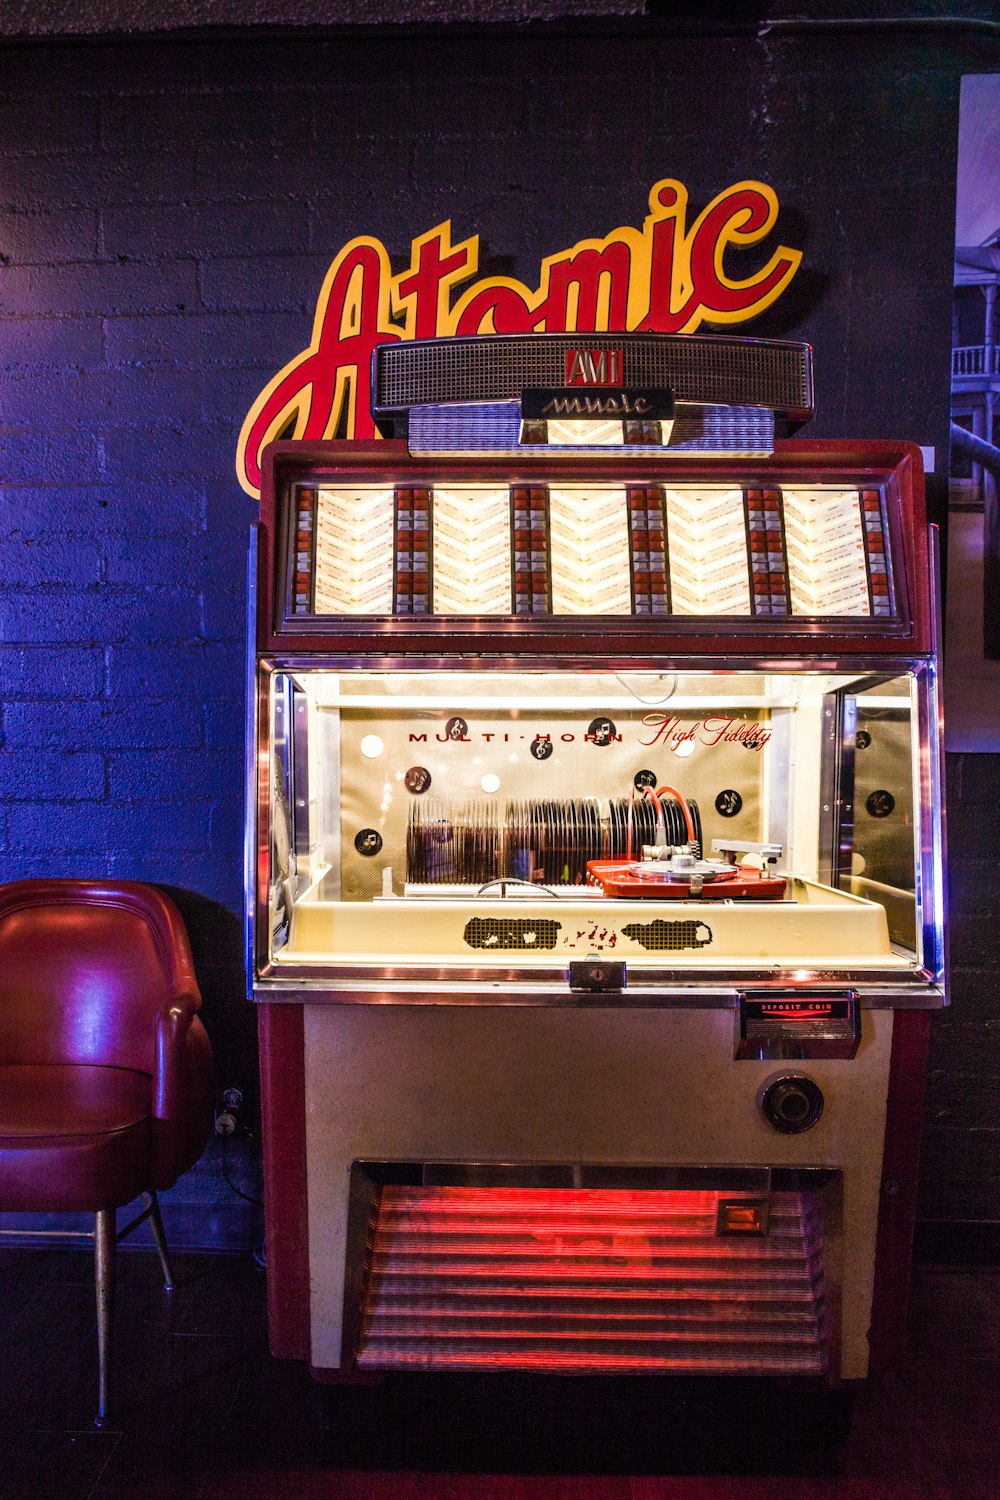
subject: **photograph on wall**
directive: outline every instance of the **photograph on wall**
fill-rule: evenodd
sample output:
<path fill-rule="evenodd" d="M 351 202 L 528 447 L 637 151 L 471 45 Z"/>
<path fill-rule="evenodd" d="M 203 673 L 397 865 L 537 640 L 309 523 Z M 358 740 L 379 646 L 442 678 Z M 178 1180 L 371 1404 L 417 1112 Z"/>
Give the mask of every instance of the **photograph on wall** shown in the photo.
<path fill-rule="evenodd" d="M 958 164 L 951 398 L 952 412 L 952 454 L 950 471 L 945 646 L 945 738 L 948 751 L 1000 752 L 1000 457 L 1000 333 L 998 313 L 1000 274 L 1000 74 L 968 75 L 962 80 Z"/>

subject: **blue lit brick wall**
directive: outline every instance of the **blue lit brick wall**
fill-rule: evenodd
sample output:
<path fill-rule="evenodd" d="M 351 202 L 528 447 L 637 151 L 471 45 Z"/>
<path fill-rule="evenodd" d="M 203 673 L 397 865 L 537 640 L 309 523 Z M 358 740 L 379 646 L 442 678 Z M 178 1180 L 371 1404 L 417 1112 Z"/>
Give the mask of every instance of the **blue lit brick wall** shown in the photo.
<path fill-rule="evenodd" d="M 242 965 L 242 879 L 245 550 L 254 507 L 232 479 L 234 443 L 244 409 L 272 369 L 302 337 L 301 317 L 244 317 L 238 294 L 218 313 L 204 285 L 216 256 L 306 249 L 307 208 L 268 199 L 268 183 L 250 198 L 247 179 L 199 161 L 208 137 L 198 101 L 240 114 L 239 94 L 201 95 L 210 52 L 154 47 L 54 47 L 8 51 L 0 84 L 0 746 L 0 879 L 37 875 L 108 876 L 159 882 L 175 896 L 189 925 L 221 1084 L 240 1083 L 252 1108 L 256 1081 L 255 1018 L 245 999 Z M 268 135 L 248 123 L 241 152 Z"/>
<path fill-rule="evenodd" d="M 702 40 L 629 25 L 619 36 L 518 31 L 6 48 L 0 70 L 0 791 L 0 876 L 105 875 L 161 882 L 176 895 L 190 926 L 222 1082 L 253 1083 L 253 1015 L 243 998 L 241 938 L 244 550 L 253 506 L 234 481 L 234 446 L 244 414 L 267 379 L 308 341 L 316 293 L 331 256 L 355 234 L 379 235 L 398 264 L 414 236 L 450 216 L 457 235 L 481 233 L 485 266 L 533 281 L 543 255 L 643 217 L 647 190 L 659 176 L 679 176 L 698 205 L 745 175 L 771 182 L 781 202 L 780 235 L 806 253 L 793 289 L 750 331 L 810 339 L 817 352 L 817 435 L 904 436 L 946 450 L 954 148 L 960 73 L 989 70 L 972 41 L 881 36 Z M 996 1142 L 964 1116 L 929 1137 L 927 1213 L 969 1217 L 977 1182 L 943 1193 L 970 1129 L 998 1218 Z M 995 1025 L 996 982 L 976 970 L 981 1019 L 953 1025 L 934 1107 L 946 1111 L 955 1048 L 966 1071 L 979 1072 L 977 1025 Z M 975 888 L 959 886 L 959 927 L 979 931 Z M 976 804 L 973 837 L 991 815 L 989 800 Z M 980 856 L 995 883 L 995 840 Z"/>

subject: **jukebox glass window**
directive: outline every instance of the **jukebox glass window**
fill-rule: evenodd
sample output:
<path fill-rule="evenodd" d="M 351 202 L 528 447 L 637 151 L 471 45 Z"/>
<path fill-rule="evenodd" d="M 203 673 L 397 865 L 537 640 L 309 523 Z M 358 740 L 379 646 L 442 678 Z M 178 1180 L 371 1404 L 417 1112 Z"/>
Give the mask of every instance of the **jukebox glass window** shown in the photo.
<path fill-rule="evenodd" d="M 276 962 L 459 966 L 508 965 L 564 969 L 568 960 L 606 953 L 635 967 L 759 969 L 886 967 L 915 960 L 920 810 L 916 787 L 916 678 L 847 677 L 818 672 L 611 670 L 574 666 L 373 670 L 328 664 L 272 668 L 268 793 L 265 808 L 271 958 Z"/>
<path fill-rule="evenodd" d="M 914 695 L 912 682 L 904 676 L 845 691 L 842 695 L 840 716 L 845 743 L 841 746 L 842 782 L 840 790 L 840 805 L 853 811 L 843 817 L 838 876 L 841 884 L 856 894 L 879 901 L 887 909 L 891 939 L 911 949 L 916 948 L 916 855 L 915 836 L 919 810 L 914 798 Z"/>

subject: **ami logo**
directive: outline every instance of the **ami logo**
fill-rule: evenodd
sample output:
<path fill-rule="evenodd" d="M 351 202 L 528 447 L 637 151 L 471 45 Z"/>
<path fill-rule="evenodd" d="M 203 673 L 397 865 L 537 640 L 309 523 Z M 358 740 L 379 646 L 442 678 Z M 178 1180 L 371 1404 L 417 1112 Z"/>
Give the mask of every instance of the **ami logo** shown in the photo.
<path fill-rule="evenodd" d="M 567 349 L 565 356 L 565 386 L 610 386 L 622 384 L 622 348 L 607 349 Z"/>

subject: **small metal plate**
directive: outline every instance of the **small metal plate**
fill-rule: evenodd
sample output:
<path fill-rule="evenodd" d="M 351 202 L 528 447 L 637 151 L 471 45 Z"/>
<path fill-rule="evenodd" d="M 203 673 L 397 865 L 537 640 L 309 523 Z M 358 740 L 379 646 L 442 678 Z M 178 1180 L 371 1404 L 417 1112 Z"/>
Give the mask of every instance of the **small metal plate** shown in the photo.
<path fill-rule="evenodd" d="M 594 955 L 584 959 L 571 961 L 569 965 L 569 982 L 571 990 L 580 990 L 594 992 L 612 992 L 624 990 L 627 982 L 626 965 L 623 960 L 613 960 Z"/>

